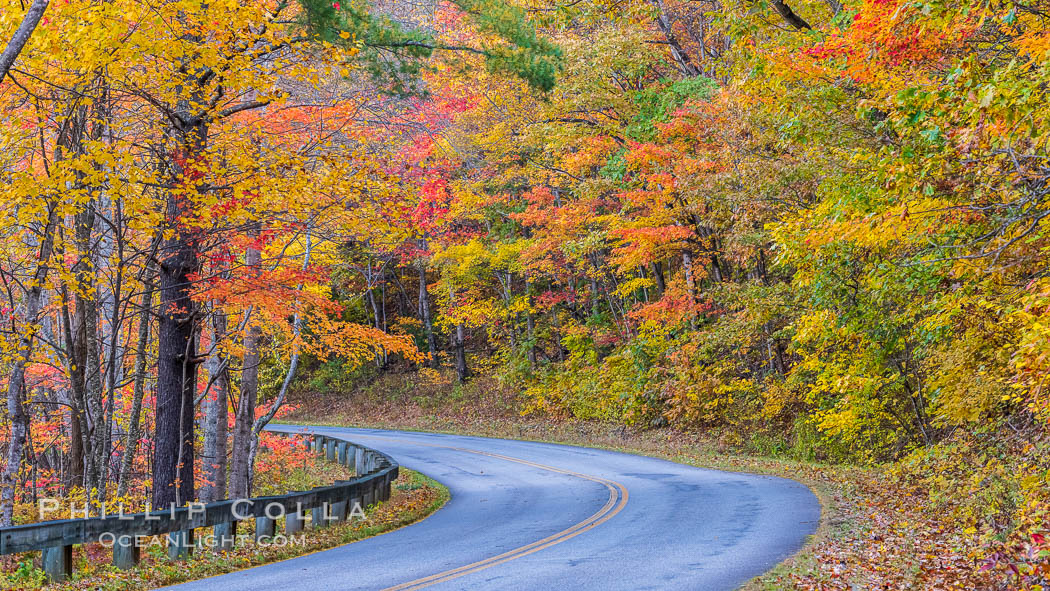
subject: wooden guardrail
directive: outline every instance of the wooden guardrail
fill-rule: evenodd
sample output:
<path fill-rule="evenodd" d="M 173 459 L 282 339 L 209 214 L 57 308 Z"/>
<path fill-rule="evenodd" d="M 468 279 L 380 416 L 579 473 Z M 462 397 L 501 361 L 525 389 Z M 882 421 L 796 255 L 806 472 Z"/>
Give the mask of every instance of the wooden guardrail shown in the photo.
<path fill-rule="evenodd" d="M 194 545 L 194 530 L 211 526 L 218 548 L 231 549 L 235 543 L 237 523 L 249 519 L 255 519 L 255 541 L 266 541 L 275 537 L 279 520 L 283 520 L 285 534 L 295 534 L 304 530 L 308 512 L 311 527 L 321 527 L 342 521 L 355 512 L 355 504 L 364 507 L 389 499 L 391 485 L 398 475 L 398 464 L 386 454 L 337 437 L 322 435 L 308 435 L 306 442 L 314 452 L 325 455 L 327 460 L 354 467 L 355 478 L 304 491 L 294 491 L 281 495 L 228 500 L 205 504 L 198 503 L 146 513 L 124 514 L 47 521 L 4 528 L 0 528 L 0 555 L 38 551 L 42 551 L 44 570 L 52 581 L 63 581 L 71 574 L 73 545 L 100 542 L 113 547 L 113 564 L 121 568 L 131 568 L 139 562 L 141 544 L 153 537 L 167 534 L 168 557 L 176 560 L 188 557 Z"/>

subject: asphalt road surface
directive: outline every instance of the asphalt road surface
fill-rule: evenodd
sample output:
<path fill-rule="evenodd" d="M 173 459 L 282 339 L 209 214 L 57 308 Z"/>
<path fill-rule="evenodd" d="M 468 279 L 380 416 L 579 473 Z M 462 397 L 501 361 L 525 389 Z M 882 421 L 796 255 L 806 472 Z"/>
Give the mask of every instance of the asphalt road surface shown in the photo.
<path fill-rule="evenodd" d="M 425 473 L 449 487 L 452 497 L 448 504 L 426 519 L 405 528 L 326 551 L 173 587 L 180 590 L 267 591 L 415 590 L 561 590 L 586 591 L 637 590 L 732 590 L 792 554 L 816 528 L 821 508 L 811 491 L 797 482 L 781 478 L 699 469 L 654 458 L 562 445 L 426 433 L 351 428 L 274 426 L 273 430 L 338 435 L 389 454 L 403 466 Z"/>

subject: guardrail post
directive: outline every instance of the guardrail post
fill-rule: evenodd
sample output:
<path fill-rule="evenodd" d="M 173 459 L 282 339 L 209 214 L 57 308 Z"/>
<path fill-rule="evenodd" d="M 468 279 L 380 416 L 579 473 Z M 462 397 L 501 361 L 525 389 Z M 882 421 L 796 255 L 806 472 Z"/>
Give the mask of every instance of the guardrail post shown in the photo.
<path fill-rule="evenodd" d="M 232 551 L 235 547 L 237 524 L 236 520 L 231 522 L 220 523 L 213 526 L 213 535 L 215 543 L 215 547 L 220 550 L 227 551 Z"/>
<path fill-rule="evenodd" d="M 311 518 L 311 527 L 314 529 L 319 529 L 327 526 L 330 519 L 330 507 L 328 502 L 324 502 L 317 506 L 310 509 Z"/>
<path fill-rule="evenodd" d="M 364 450 L 359 447 L 355 448 L 354 468 L 355 474 L 359 476 L 365 474 L 365 457 Z"/>
<path fill-rule="evenodd" d="M 370 481 L 365 484 L 366 487 L 363 494 L 363 506 L 367 508 L 375 503 L 375 481 Z"/>
<path fill-rule="evenodd" d="M 335 440 L 331 439 L 327 439 L 325 447 L 327 461 L 335 461 L 336 458 L 335 453 Z"/>
<path fill-rule="evenodd" d="M 363 513 L 366 506 L 364 503 L 363 496 L 359 493 L 351 496 L 348 502 L 348 512 L 352 513 L 359 508 Z"/>
<path fill-rule="evenodd" d="M 255 540 L 257 543 L 264 539 L 271 539 L 275 536 L 276 530 L 276 522 L 274 519 L 267 517 L 256 517 L 255 522 Z"/>
<path fill-rule="evenodd" d="M 53 582 L 63 582 L 68 578 L 72 571 L 72 552 L 73 548 L 70 544 L 69 546 L 59 546 L 46 548 L 42 552 L 42 561 L 44 570 L 49 580 Z"/>
<path fill-rule="evenodd" d="M 382 493 L 383 497 L 382 499 L 384 502 L 389 501 L 391 495 L 393 483 L 392 475 L 388 473 L 384 478 L 382 486 Z"/>
<path fill-rule="evenodd" d="M 296 509 L 294 512 L 286 514 L 285 519 L 285 530 L 286 534 L 291 534 L 303 532 L 304 527 L 305 515 L 303 514 L 301 505 L 297 503 Z"/>
<path fill-rule="evenodd" d="M 136 541 L 136 536 L 132 535 L 120 535 L 114 540 L 112 565 L 120 569 L 125 570 L 136 567 L 140 560 L 140 548 Z"/>
<path fill-rule="evenodd" d="M 336 446 L 337 456 L 337 462 L 342 465 L 347 465 L 347 450 L 348 444 L 344 441 L 339 441 Z"/>
<path fill-rule="evenodd" d="M 332 523 L 340 523 L 346 520 L 347 506 L 347 501 L 339 501 L 332 503 Z"/>
<path fill-rule="evenodd" d="M 313 440 L 312 451 L 319 454 L 321 451 L 325 437 L 318 435 L 314 435 Z"/>
<path fill-rule="evenodd" d="M 168 557 L 172 560 L 184 560 L 190 557 L 193 544 L 193 530 L 179 530 L 167 534 L 167 545 Z"/>

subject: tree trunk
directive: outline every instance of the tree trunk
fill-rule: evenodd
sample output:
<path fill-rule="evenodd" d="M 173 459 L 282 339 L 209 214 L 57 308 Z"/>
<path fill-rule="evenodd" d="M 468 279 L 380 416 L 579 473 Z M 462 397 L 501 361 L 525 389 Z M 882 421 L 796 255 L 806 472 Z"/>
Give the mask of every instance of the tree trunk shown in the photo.
<path fill-rule="evenodd" d="M 261 329 L 258 323 L 249 319 L 247 331 L 244 341 L 244 352 L 240 393 L 235 415 L 229 483 L 229 494 L 231 498 L 247 498 L 250 494 L 249 486 L 250 470 L 249 460 L 252 434 L 252 426 L 255 420 L 255 410 L 259 389 L 258 374 L 260 361 Z M 249 247 L 245 259 L 247 273 L 256 274 L 261 266 L 261 252 L 258 248 Z M 259 233 L 257 226 L 253 234 Z"/>
<path fill-rule="evenodd" d="M 66 477 L 66 484 L 67 490 L 74 487 L 82 486 L 84 477 L 84 434 L 81 427 L 83 420 L 81 408 L 75 399 L 76 395 L 70 391 L 71 398 L 70 413 L 70 449 L 68 457 L 68 471 Z"/>
<path fill-rule="evenodd" d="M 682 253 L 682 266 L 689 298 L 691 304 L 695 304 L 697 299 L 697 289 L 693 266 L 693 261 L 691 253 L 687 251 Z M 697 327 L 697 322 L 696 313 L 690 315 L 690 326 L 694 331 Z"/>
<path fill-rule="evenodd" d="M 25 297 L 22 334 L 13 355 L 13 362 L 8 375 L 7 404 L 8 415 L 11 422 L 6 464 L 0 482 L 0 526 L 12 526 L 15 492 L 30 421 L 24 411 L 25 385 L 24 379 L 26 367 L 32 354 L 35 326 L 39 320 L 45 282 L 50 269 L 49 265 L 54 245 L 54 235 L 58 221 L 55 203 L 51 202 L 47 221 L 44 226 L 38 256 L 38 264 Z"/>
<path fill-rule="evenodd" d="M 650 295 L 649 290 L 644 284 L 641 288 L 641 292 L 642 296 L 640 300 L 646 303 L 650 303 Z M 643 279 L 648 279 L 648 276 L 644 267 L 639 266 L 636 271 L 638 278 Z M 636 295 L 637 298 L 637 292 Z"/>
<path fill-rule="evenodd" d="M 200 500 L 205 503 L 226 499 L 227 446 L 229 383 L 228 360 L 220 355 L 218 345 L 225 337 L 227 330 L 227 318 L 223 311 L 216 309 L 213 314 L 214 340 L 213 345 L 214 351 L 208 360 L 210 377 L 213 392 L 206 397 L 204 442 L 202 452 L 202 466 L 205 472 L 207 483 L 200 492 Z"/>
<path fill-rule="evenodd" d="M 105 415 L 105 438 L 99 477 L 101 483 L 108 483 L 111 479 L 111 466 L 114 453 L 114 423 L 116 391 L 124 377 L 123 372 L 124 360 L 127 354 L 124 345 L 122 329 L 124 318 L 124 308 L 127 302 L 122 302 L 124 282 L 124 264 L 125 258 L 123 237 L 121 229 L 123 224 L 120 199 L 115 199 L 113 203 L 112 226 L 103 231 L 103 247 L 100 254 L 100 260 L 117 260 L 116 268 L 112 272 L 109 292 L 101 300 L 103 312 L 108 318 L 108 323 L 104 325 L 100 342 L 104 344 L 103 356 L 106 360 L 105 387 L 106 396 Z M 100 486 L 100 491 L 104 491 L 106 487 Z"/>
<path fill-rule="evenodd" d="M 692 297 L 694 302 L 697 295 L 695 277 L 693 267 L 693 261 L 691 253 L 685 251 L 682 255 L 683 274 L 684 273 L 688 293 Z"/>
<path fill-rule="evenodd" d="M 149 343 L 152 318 L 152 304 L 155 278 L 151 273 L 147 273 L 144 282 L 137 339 L 137 347 L 134 370 L 133 400 L 129 420 L 129 424 L 124 443 L 124 454 L 122 458 L 117 491 L 117 496 L 122 497 L 127 493 L 141 432 L 141 412 L 147 374 L 146 356 Z"/>
<path fill-rule="evenodd" d="M 6 77 L 14 62 L 34 32 L 49 4 L 49 0 L 34 0 L 14 35 L 0 55 L 0 83 Z"/>
<path fill-rule="evenodd" d="M 249 473 L 248 480 L 250 490 L 254 482 L 254 464 L 258 450 L 260 433 L 273 418 L 283 404 L 291 382 L 295 377 L 299 361 L 299 354 L 295 353 L 291 356 L 290 364 L 281 388 L 270 409 L 267 413 L 257 419 L 252 427 L 252 434 L 248 458 Z M 302 323 L 301 317 L 297 314 L 293 322 L 293 332 L 298 338 Z"/>
<path fill-rule="evenodd" d="M 183 226 L 179 220 L 193 211 L 192 195 L 197 189 L 194 183 L 199 173 L 192 168 L 203 154 L 208 128 L 202 119 L 191 117 L 192 107 L 185 105 L 179 107 L 185 114 L 183 124 L 172 129 L 177 145 L 175 157 L 171 158 L 169 177 L 172 187 L 166 195 L 166 223 L 168 230 L 159 250 L 159 280 L 160 294 L 153 481 L 153 505 L 159 509 L 191 502 L 194 497 L 194 406 L 198 360 L 196 349 L 196 306 L 191 297 L 191 275 L 199 269 L 198 230 Z"/>
<path fill-rule="evenodd" d="M 153 499 L 154 507 L 166 508 L 173 504 L 180 505 L 193 500 L 193 431 L 197 365 L 194 313 L 195 306 L 190 297 L 190 274 L 197 269 L 197 253 L 190 238 L 182 231 L 176 230 L 174 237 L 166 239 L 162 249 L 168 257 L 160 263 L 159 279 L 160 289 L 160 308 L 156 402 L 156 426 L 153 481 L 154 487 Z M 169 220 L 178 219 L 177 208 L 169 208 Z"/>
<path fill-rule="evenodd" d="M 375 328 L 379 331 L 385 332 L 385 307 L 382 312 L 382 315 L 374 293 L 374 279 L 371 266 L 371 262 L 369 260 L 366 275 L 366 298 L 372 310 L 372 314 Z M 387 359 L 387 354 L 384 349 L 380 348 L 374 355 L 374 358 L 377 368 L 381 370 L 386 367 Z"/>
<path fill-rule="evenodd" d="M 525 294 L 527 299 L 526 314 L 526 325 L 528 344 L 527 358 L 531 366 L 536 366 L 535 323 L 532 311 L 531 283 L 527 275 L 525 275 L 524 284 Z"/>
<path fill-rule="evenodd" d="M 465 352 L 465 331 L 463 323 L 457 323 L 453 338 L 453 345 L 455 353 L 455 363 L 458 380 L 462 383 L 471 375 L 466 361 Z"/>
<path fill-rule="evenodd" d="M 791 26 L 798 30 L 807 30 L 812 28 L 809 23 L 795 13 L 791 7 L 781 0 L 772 0 L 772 4 L 777 13 Z"/>
<path fill-rule="evenodd" d="M 590 313 L 593 318 L 597 318 L 600 311 L 600 300 L 601 296 L 597 280 L 593 276 L 589 277 L 590 289 L 591 309 Z"/>
<path fill-rule="evenodd" d="M 419 314 L 422 321 L 426 337 L 429 356 L 428 365 L 433 368 L 437 368 L 436 340 L 431 315 L 431 306 L 427 287 L 426 274 L 426 264 L 422 259 L 419 263 Z M 426 240 L 420 240 L 420 248 L 426 250 Z"/>
<path fill-rule="evenodd" d="M 74 268 L 77 289 L 75 299 L 72 362 L 79 369 L 81 402 L 81 416 L 85 419 L 80 426 L 85 432 L 83 484 L 86 492 L 95 487 L 104 499 L 105 485 L 100 479 L 106 446 L 105 441 L 109 434 L 106 430 L 104 411 L 102 404 L 103 391 L 101 359 L 98 334 L 99 312 L 94 260 L 92 246 L 95 224 L 95 202 L 91 201 L 74 217 L 75 237 L 78 254 L 78 260 Z"/>
<path fill-rule="evenodd" d="M 457 322 L 454 330 L 450 336 L 450 343 L 453 350 L 454 360 L 458 381 L 462 384 L 469 376 L 469 369 L 466 362 L 465 353 L 465 329 L 462 322 Z M 454 306 L 456 300 L 454 291 L 451 285 L 449 287 L 449 296 L 450 306 Z"/>
<path fill-rule="evenodd" d="M 666 290 L 666 285 L 662 261 L 657 261 L 650 264 L 650 269 L 653 275 L 657 289 L 658 299 L 662 297 Z"/>
<path fill-rule="evenodd" d="M 503 298 L 505 308 L 510 309 L 513 298 L 513 274 L 509 271 L 502 272 L 496 271 L 495 273 L 503 288 Z M 518 347 L 517 341 L 518 327 L 518 317 L 517 313 L 509 324 L 508 331 L 508 337 L 511 351 L 516 351 Z"/>
<path fill-rule="evenodd" d="M 168 187 L 165 196 L 165 230 L 158 254 L 160 305 L 159 315 L 153 482 L 153 505 L 159 508 L 190 502 L 194 497 L 194 426 L 197 368 L 200 361 L 196 351 L 197 311 L 191 296 L 191 275 L 200 269 L 199 248 L 201 230 L 183 224 L 182 219 L 191 216 L 196 207 L 195 196 L 200 192 L 210 121 L 205 94 L 206 81 L 215 73 L 186 68 L 179 82 L 186 94 L 164 112 L 171 124 L 167 131 L 167 153 L 162 154 L 161 164 Z M 187 43 L 201 44 L 205 41 L 195 33 L 188 33 L 182 37 Z"/>
<path fill-rule="evenodd" d="M 655 10 L 655 18 L 657 26 L 663 34 L 667 45 L 669 47 L 672 57 L 681 73 L 688 77 L 698 76 L 700 73 L 699 69 L 693 64 L 688 54 L 682 46 L 673 30 L 673 24 L 668 16 L 663 0 L 649 0 Z"/>
<path fill-rule="evenodd" d="M 94 472 L 89 465 L 93 456 L 91 431 L 88 406 L 89 393 L 87 379 L 88 367 L 87 348 L 84 342 L 83 321 L 79 314 L 70 312 L 70 301 L 69 290 L 63 285 L 62 290 L 62 325 L 65 344 L 67 370 L 69 375 L 70 409 L 70 432 L 72 441 L 70 451 L 70 468 L 67 487 L 80 487 L 90 491 L 90 475 Z"/>

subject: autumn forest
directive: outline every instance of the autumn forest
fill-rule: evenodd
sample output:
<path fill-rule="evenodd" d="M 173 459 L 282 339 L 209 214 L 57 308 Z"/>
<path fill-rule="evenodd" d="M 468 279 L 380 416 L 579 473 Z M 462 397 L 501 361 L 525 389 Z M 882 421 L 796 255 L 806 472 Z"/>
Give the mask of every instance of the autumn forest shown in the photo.
<path fill-rule="evenodd" d="M 878 575 L 861 588 L 1044 589 L 1050 578 L 1050 2 L 985 0 L 373 0 L 0 0 L 0 380 L 7 400 L 1 423 L 0 526 L 31 522 L 39 496 L 157 506 L 252 496 L 298 458 L 263 430 L 311 399 L 308 385 L 336 376 L 349 390 L 373 380 L 437 384 L 449 392 L 497 391 L 512 420 L 594 425 L 657 436 L 702 438 L 723 453 L 815 466 L 872 512 L 888 503 L 932 524 L 920 534 L 885 538 L 903 554 L 931 553 L 917 569 Z M 850 589 L 848 581 L 818 567 L 819 576 L 784 575 L 776 587 Z M 30 572 L 35 566 L 9 559 L 3 571 Z M 835 556 L 859 556 L 839 540 Z"/>

